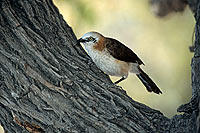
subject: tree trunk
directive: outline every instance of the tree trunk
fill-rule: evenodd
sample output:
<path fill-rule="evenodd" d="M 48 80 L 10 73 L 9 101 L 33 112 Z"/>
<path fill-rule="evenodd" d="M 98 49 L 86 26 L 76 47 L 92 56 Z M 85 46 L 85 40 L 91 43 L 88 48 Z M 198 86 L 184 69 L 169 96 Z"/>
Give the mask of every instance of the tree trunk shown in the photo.
<path fill-rule="evenodd" d="M 193 93 L 191 102 L 187 104 L 180 106 L 179 111 L 184 113 L 181 115 L 177 115 L 170 119 L 166 117 L 159 111 L 150 108 L 143 104 L 136 102 L 131 98 L 119 87 L 112 83 L 108 76 L 101 72 L 94 64 L 82 48 L 76 41 L 77 39 L 72 30 L 63 19 L 58 10 L 51 0 L 1 0 L 0 5 L 0 123 L 6 132 L 89 132 L 94 133 L 98 132 L 102 133 L 107 132 L 141 132 L 139 133 L 148 132 L 178 132 L 194 132 L 198 130 L 199 126 L 199 107 L 198 109 L 200 86 L 200 7 L 200 2 L 195 5 L 197 8 L 195 16 L 197 22 L 195 29 L 196 36 L 195 43 L 195 54 L 192 61 L 192 83 Z"/>

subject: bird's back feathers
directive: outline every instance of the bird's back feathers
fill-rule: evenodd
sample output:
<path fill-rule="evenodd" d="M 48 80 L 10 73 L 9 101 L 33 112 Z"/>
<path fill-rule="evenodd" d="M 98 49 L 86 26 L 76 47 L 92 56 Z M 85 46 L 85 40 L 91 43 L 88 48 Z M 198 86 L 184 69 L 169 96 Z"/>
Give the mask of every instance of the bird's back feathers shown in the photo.
<path fill-rule="evenodd" d="M 115 39 L 110 38 L 106 38 L 105 44 L 106 42 L 106 47 L 109 53 L 115 58 L 119 60 L 127 62 L 138 63 L 139 65 L 143 64 L 144 66 L 144 64 L 141 60 L 133 51 L 123 44 L 117 40 Z"/>

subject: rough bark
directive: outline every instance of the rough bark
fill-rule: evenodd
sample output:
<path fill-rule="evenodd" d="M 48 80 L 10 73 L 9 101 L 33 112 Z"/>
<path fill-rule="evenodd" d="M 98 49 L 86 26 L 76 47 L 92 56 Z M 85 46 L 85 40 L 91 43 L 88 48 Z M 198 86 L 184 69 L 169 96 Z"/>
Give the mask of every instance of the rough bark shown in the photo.
<path fill-rule="evenodd" d="M 195 132 L 199 127 L 197 124 L 199 112 L 198 105 L 199 101 L 200 79 L 200 20 L 200 7 L 199 1 L 195 17 L 197 22 L 196 27 L 195 54 L 192 63 L 192 81 L 193 93 L 191 102 L 180 107 L 179 110 L 185 113 L 175 116 L 171 119 L 167 118 L 159 111 L 150 108 L 143 104 L 136 102 L 131 98 L 119 87 L 113 84 L 107 75 L 101 72 L 95 65 L 76 41 L 77 39 L 69 25 L 64 21 L 58 10 L 53 4 L 51 0 L 26 0 L 1 0 L 0 3 L 0 123 L 6 132 L 92 132 L 90 133 L 99 132 L 155 132 Z"/>

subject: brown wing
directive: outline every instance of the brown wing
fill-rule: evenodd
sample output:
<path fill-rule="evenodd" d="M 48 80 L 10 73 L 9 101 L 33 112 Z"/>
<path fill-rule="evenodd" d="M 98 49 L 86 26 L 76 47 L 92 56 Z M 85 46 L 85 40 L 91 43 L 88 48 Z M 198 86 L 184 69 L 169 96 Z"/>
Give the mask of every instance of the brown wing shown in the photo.
<path fill-rule="evenodd" d="M 144 66 L 144 64 L 134 52 L 123 44 L 117 40 L 111 38 L 107 38 L 106 41 L 106 47 L 110 54 L 115 58 L 119 60 L 128 62 L 137 63 L 140 65 L 143 64 Z"/>

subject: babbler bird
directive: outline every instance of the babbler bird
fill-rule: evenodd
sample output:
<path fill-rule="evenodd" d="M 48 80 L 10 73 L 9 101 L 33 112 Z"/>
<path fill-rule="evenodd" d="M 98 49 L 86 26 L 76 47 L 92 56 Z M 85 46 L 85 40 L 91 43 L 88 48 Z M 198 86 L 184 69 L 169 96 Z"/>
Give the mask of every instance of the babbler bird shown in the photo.
<path fill-rule="evenodd" d="M 100 69 L 107 74 L 113 76 L 118 76 L 123 77 L 114 83 L 116 84 L 120 82 L 128 77 L 129 72 L 134 73 L 135 73 L 140 80 L 144 85 L 149 92 L 153 92 L 158 94 L 163 92 L 157 87 L 157 86 L 150 78 L 140 67 L 140 65 L 144 64 L 141 60 L 133 51 L 123 44 L 117 40 L 112 38 L 105 37 L 101 34 L 97 32 L 88 32 L 83 35 L 78 41 L 84 44 L 85 48 L 95 64 Z"/>

